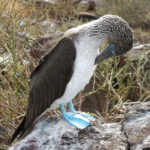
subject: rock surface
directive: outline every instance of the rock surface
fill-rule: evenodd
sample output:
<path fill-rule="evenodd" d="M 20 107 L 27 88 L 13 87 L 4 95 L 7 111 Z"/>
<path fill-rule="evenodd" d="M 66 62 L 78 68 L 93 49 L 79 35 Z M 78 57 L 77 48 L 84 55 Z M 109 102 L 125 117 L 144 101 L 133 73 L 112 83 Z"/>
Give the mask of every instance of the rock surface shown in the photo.
<path fill-rule="evenodd" d="M 78 130 L 71 126 L 67 123 L 61 118 L 56 118 L 52 121 L 49 117 L 42 121 L 37 124 L 32 132 L 26 137 L 15 145 L 9 148 L 9 150 L 66 150 L 150 150 L 150 102 L 143 103 L 139 103 L 132 106 L 129 104 L 126 109 L 127 113 L 124 117 L 123 121 L 119 122 L 109 123 L 105 123 L 97 119 L 97 121 L 92 125 L 83 130 Z"/>
<path fill-rule="evenodd" d="M 127 139 L 128 145 L 130 148 L 130 150 L 150 150 L 150 102 L 146 102 L 148 103 L 144 103 L 131 107 L 130 110 L 127 115 L 124 122 L 123 123 L 122 129 Z"/>

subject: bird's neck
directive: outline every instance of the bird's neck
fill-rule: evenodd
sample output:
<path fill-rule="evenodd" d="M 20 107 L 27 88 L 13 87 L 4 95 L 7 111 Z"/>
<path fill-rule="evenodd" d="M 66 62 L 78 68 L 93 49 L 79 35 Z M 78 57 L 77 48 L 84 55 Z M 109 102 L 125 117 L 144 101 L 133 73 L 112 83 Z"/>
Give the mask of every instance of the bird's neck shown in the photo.
<path fill-rule="evenodd" d="M 82 25 L 77 26 L 79 27 L 73 28 L 71 29 L 66 32 L 67 36 L 69 36 L 73 37 L 73 40 L 78 43 L 84 43 L 89 47 L 93 48 L 94 49 L 98 49 L 101 44 L 107 40 L 106 33 L 102 32 L 101 26 L 102 27 L 103 20 L 99 19 L 98 19 Z"/>

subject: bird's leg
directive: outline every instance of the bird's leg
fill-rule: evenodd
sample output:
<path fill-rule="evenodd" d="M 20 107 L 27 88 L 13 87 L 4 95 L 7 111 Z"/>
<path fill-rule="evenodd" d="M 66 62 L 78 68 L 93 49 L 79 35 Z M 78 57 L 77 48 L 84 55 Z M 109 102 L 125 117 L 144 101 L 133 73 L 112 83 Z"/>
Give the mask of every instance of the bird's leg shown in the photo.
<path fill-rule="evenodd" d="M 74 113 L 78 114 L 77 113 L 82 115 L 87 118 L 93 121 L 97 120 L 92 116 L 91 115 L 84 112 L 78 111 L 76 111 L 72 102 L 73 101 L 69 101 L 68 103 L 70 112 Z"/>
<path fill-rule="evenodd" d="M 89 120 L 85 117 L 81 115 L 76 113 L 66 112 L 65 108 L 63 104 L 60 104 L 60 109 L 63 117 L 67 122 L 75 127 L 80 129 L 84 129 L 86 127 L 90 125 L 90 124 Z"/>
<path fill-rule="evenodd" d="M 69 111 L 73 113 L 77 113 L 77 111 L 76 111 L 72 102 L 73 101 L 69 101 L 68 103 L 69 109 Z"/>

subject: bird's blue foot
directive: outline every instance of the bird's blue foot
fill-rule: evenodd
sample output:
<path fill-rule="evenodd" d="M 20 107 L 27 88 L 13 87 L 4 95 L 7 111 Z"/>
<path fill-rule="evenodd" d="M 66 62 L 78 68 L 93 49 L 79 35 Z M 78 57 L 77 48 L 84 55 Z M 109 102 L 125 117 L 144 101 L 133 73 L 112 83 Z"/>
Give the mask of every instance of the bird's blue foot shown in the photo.
<path fill-rule="evenodd" d="M 63 104 L 61 104 L 60 107 L 62 114 L 62 115 L 68 123 L 72 125 L 77 128 L 82 129 L 83 129 L 88 126 L 90 125 L 90 123 L 88 119 L 82 115 L 77 113 L 66 112 L 66 111 Z"/>
<path fill-rule="evenodd" d="M 80 114 L 88 119 L 92 121 L 93 121 L 97 120 L 92 116 L 91 115 L 84 112 L 78 111 L 76 111 L 73 105 L 72 101 L 69 101 L 68 103 L 70 112 L 77 114 Z"/>
<path fill-rule="evenodd" d="M 92 121 L 95 121 L 96 119 L 94 117 L 87 113 L 79 111 L 76 112 L 82 115 Z"/>

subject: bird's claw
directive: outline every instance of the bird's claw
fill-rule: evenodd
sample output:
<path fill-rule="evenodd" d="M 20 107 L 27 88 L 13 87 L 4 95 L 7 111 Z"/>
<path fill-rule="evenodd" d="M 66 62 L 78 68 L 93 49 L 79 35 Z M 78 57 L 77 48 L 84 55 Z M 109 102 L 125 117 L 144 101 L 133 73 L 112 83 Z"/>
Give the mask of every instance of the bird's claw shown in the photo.
<path fill-rule="evenodd" d="M 74 113 L 66 112 L 63 116 L 68 123 L 77 128 L 82 129 L 86 128 L 87 126 L 91 125 L 91 124 L 87 118 L 82 115 L 78 113 Z"/>
<path fill-rule="evenodd" d="M 89 114 L 83 112 L 77 111 L 75 110 L 73 105 L 72 101 L 69 101 L 68 103 L 70 112 L 66 112 L 65 108 L 63 104 L 60 104 L 60 108 L 62 115 L 67 122 L 77 128 L 82 129 L 86 128 L 87 126 L 91 125 L 91 122 L 89 121 L 95 121 L 96 119 Z"/>
<path fill-rule="evenodd" d="M 95 121 L 96 119 L 94 117 L 87 113 L 79 111 L 77 111 L 77 113 L 82 115 L 83 116 L 87 118 L 91 121 Z"/>

